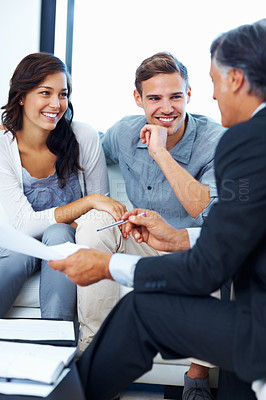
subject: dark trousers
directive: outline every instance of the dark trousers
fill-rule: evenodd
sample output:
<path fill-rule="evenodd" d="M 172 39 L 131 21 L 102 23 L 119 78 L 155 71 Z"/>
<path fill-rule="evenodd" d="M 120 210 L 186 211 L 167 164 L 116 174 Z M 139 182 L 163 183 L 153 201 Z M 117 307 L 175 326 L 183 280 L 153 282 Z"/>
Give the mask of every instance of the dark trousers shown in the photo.
<path fill-rule="evenodd" d="M 256 400 L 255 392 L 251 389 L 251 385 L 241 380 L 232 372 L 227 371 L 220 368 L 219 373 L 219 380 L 217 393 L 216 400 Z M 231 279 L 222 286 L 221 291 L 221 296 L 222 300 L 230 301 L 231 289 Z"/>
<path fill-rule="evenodd" d="M 101 328 L 91 344 L 81 357 L 78 363 L 78 369 L 87 400 L 110 400 L 141 375 L 151 369 L 154 356 L 160 351 L 163 358 L 170 359 L 185 358 L 190 356 L 213 363 L 228 371 L 234 372 L 232 357 L 233 338 L 236 310 L 235 302 L 221 301 L 211 297 L 194 297 L 170 295 L 161 293 L 137 293 L 133 291 L 123 298 L 111 312 L 104 322 Z"/>

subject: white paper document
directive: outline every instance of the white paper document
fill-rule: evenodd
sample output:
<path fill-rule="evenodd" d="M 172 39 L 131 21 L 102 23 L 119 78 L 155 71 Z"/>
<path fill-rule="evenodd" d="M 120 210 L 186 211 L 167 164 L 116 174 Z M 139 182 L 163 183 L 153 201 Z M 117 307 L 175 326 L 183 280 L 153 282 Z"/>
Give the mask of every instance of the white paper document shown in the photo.
<path fill-rule="evenodd" d="M 89 248 L 85 246 L 80 246 L 73 243 L 67 242 L 66 243 L 54 246 L 47 246 L 35 239 L 13 228 L 11 225 L 2 223 L 0 226 L 0 247 L 8 249 L 14 251 L 32 256 L 38 258 L 46 260 L 53 260 L 62 259 L 74 253 L 81 248 Z"/>
<path fill-rule="evenodd" d="M 37 319 L 18 319 L 0 319 L 0 338 L 6 340 L 19 340 L 23 341 L 27 340 L 38 341 L 50 340 L 55 341 L 75 341 L 75 336 L 74 325 L 72 321 L 64 321 Z"/>
<path fill-rule="evenodd" d="M 54 383 L 61 373 L 66 365 L 70 362 L 76 352 L 76 348 L 70 347 L 45 345 L 26 343 L 7 342 L 3 341 L 0 344 L 0 378 L 10 380 L 14 379 L 29 380 L 50 384 Z"/>
<path fill-rule="evenodd" d="M 65 368 L 59 376 L 58 378 L 52 385 L 44 384 L 37 382 L 20 382 L 16 381 L 7 382 L 0 379 L 0 393 L 11 395 L 11 394 L 20 395 L 36 396 L 43 397 L 47 397 L 65 377 L 70 371 L 70 368 Z"/>

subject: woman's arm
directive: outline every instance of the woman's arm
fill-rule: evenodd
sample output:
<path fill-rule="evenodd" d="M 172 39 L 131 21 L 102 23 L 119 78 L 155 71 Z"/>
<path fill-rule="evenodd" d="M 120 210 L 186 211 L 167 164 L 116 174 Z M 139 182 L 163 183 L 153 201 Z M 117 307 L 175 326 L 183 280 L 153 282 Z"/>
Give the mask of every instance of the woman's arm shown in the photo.
<path fill-rule="evenodd" d="M 20 159 L 16 140 L 12 141 L 9 135 L 1 135 L 0 140 L 0 200 L 12 224 L 15 228 L 28 234 L 34 237 L 39 237 L 43 234 L 44 230 L 54 223 L 59 222 L 71 223 L 76 219 L 93 208 L 97 207 L 97 209 L 104 210 L 111 213 L 115 219 L 120 219 L 126 210 L 124 205 L 109 198 L 98 194 L 92 194 L 67 205 L 57 208 L 55 207 L 41 211 L 34 211 L 23 191 Z M 108 190 L 107 179 L 104 180 L 103 190 Z M 97 169 L 94 167 L 91 173 Z"/>
<path fill-rule="evenodd" d="M 66 223 L 71 224 L 77 219 L 81 216 L 85 214 L 92 209 L 96 209 L 101 211 L 105 211 L 109 213 L 113 216 L 116 221 L 120 220 L 122 215 L 126 212 L 126 206 L 123 204 L 107 196 L 96 193 L 88 195 L 73 202 L 56 208 L 54 212 L 55 220 L 58 223 Z"/>

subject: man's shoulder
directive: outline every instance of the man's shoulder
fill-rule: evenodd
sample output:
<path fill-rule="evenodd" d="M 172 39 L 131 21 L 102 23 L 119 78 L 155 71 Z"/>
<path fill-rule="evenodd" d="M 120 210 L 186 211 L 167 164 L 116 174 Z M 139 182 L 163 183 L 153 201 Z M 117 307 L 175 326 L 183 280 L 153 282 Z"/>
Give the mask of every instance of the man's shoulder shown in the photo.
<path fill-rule="evenodd" d="M 196 124 L 210 126 L 215 127 L 218 129 L 225 130 L 225 128 L 220 123 L 216 121 L 212 118 L 206 115 L 196 114 L 192 113 L 194 114 L 189 114 L 191 118 L 195 121 Z"/>
<path fill-rule="evenodd" d="M 256 119 L 256 115 L 250 119 L 231 126 L 223 136 L 218 145 L 216 159 L 216 165 L 221 164 L 223 160 L 229 160 L 232 158 L 238 158 L 242 160 L 256 160 L 258 166 L 261 161 L 265 166 L 266 160 L 265 156 L 266 148 L 265 132 L 266 126 L 266 112 L 265 116 L 258 114 Z"/>
<path fill-rule="evenodd" d="M 139 138 L 140 131 L 146 122 L 145 116 L 139 115 L 129 115 L 116 122 L 112 127 L 107 130 L 106 134 L 102 135 L 102 138 L 101 138 L 103 145 L 108 145 L 109 141 L 115 141 L 119 143 L 119 147 L 123 146 L 123 143 L 126 147 L 128 145 L 132 145 L 138 142 Z"/>
<path fill-rule="evenodd" d="M 222 145 L 228 146 L 229 142 L 232 146 L 239 145 L 248 141 L 255 143 L 255 141 L 259 141 L 263 144 L 266 144 L 265 136 L 266 122 L 266 108 L 263 114 L 262 111 L 250 119 L 246 121 L 241 122 L 234 125 L 229 128 L 226 135 L 224 135 L 222 142 L 221 140 Z"/>
<path fill-rule="evenodd" d="M 119 160 L 124 159 L 128 157 L 132 157 L 132 151 L 136 148 L 139 138 L 141 128 L 145 125 L 146 121 L 145 116 L 139 115 L 129 115 L 116 122 L 112 127 L 108 129 L 106 133 L 101 135 L 101 141 L 105 155 L 105 156 L 110 158 L 114 163 L 114 159 L 118 158 L 119 154 Z M 110 160 L 107 161 L 110 163 Z"/>
<path fill-rule="evenodd" d="M 205 115 L 195 114 L 189 114 L 193 124 L 194 124 L 196 129 L 197 135 L 198 138 L 202 138 L 205 140 L 209 140 L 213 142 L 215 142 L 223 136 L 227 129 L 222 125 L 210 117 Z"/>
<path fill-rule="evenodd" d="M 123 129 L 126 128 L 128 132 L 128 130 L 133 131 L 138 130 L 138 131 L 145 125 L 146 121 L 145 116 L 143 115 L 129 115 L 124 117 L 115 123 L 112 128 L 109 129 L 114 130 L 118 130 L 121 128 Z"/>

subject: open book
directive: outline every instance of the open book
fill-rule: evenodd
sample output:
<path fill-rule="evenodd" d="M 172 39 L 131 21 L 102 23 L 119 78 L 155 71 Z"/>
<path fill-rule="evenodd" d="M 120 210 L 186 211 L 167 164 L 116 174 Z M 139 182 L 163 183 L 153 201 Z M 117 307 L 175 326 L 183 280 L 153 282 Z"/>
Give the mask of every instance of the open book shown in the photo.
<path fill-rule="evenodd" d="M 64 368 L 73 358 L 76 352 L 76 348 L 70 347 L 57 346 L 22 343 L 0 341 L 0 378 L 5 379 L 8 381 L 18 380 L 27 380 L 36 381 L 48 384 L 53 384 Z"/>

